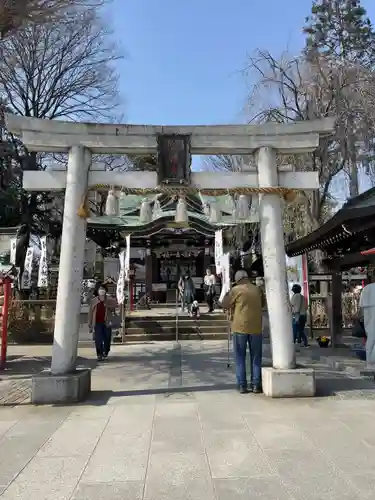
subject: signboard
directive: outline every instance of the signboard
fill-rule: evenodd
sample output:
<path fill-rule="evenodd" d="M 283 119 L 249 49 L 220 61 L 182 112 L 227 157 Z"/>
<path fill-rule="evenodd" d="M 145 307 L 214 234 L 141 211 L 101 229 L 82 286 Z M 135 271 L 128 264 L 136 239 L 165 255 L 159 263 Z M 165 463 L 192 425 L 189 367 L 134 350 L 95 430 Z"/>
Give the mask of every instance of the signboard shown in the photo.
<path fill-rule="evenodd" d="M 190 167 L 191 163 L 190 140 L 190 136 L 188 135 L 168 134 L 170 135 L 162 134 L 157 136 L 158 172 L 158 184 L 168 184 L 173 186 L 190 185 Z"/>

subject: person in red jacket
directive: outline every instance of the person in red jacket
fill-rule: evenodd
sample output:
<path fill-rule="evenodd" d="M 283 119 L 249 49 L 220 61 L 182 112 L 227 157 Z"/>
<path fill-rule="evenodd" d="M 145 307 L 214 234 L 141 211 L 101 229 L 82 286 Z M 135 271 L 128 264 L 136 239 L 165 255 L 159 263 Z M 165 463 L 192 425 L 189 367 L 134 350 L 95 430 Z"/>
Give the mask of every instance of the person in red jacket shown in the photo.
<path fill-rule="evenodd" d="M 94 331 L 94 336 L 97 358 L 100 361 L 107 358 L 110 350 L 111 342 L 111 320 L 113 312 L 116 307 L 116 301 L 113 299 L 107 296 L 107 291 L 104 285 L 99 287 L 97 296 L 92 299 L 90 306 L 88 322 L 90 330 Z"/>

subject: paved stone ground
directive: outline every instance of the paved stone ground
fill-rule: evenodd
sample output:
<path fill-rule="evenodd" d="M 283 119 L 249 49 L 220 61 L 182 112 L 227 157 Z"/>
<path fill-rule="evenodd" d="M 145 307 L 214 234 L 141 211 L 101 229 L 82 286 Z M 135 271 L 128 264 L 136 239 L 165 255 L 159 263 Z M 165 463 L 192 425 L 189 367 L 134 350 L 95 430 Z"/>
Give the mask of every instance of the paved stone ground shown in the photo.
<path fill-rule="evenodd" d="M 323 360 L 314 359 L 313 350 L 300 352 L 299 358 L 314 364 L 317 370 L 319 393 L 327 396 L 304 400 L 272 400 L 256 395 L 239 395 L 233 389 L 233 371 L 227 368 L 227 346 L 225 342 L 189 342 L 179 344 L 163 343 L 114 347 L 111 360 L 93 370 L 93 394 L 89 401 L 81 405 L 69 407 L 32 407 L 26 404 L 0 409 L 0 500 L 165 500 L 240 500 L 254 498 L 265 500 L 355 500 L 372 498 L 375 485 L 374 383 L 348 374 Z M 28 351 L 40 369 L 49 362 L 49 347 L 38 347 Z M 80 354 L 86 358 L 81 362 L 95 367 L 92 350 L 83 349 Z M 14 377 L 22 377 L 21 368 L 10 367 Z M 18 360 L 23 350 L 19 347 L 14 349 L 13 358 Z M 7 378 L 5 382 L 23 379 Z"/>

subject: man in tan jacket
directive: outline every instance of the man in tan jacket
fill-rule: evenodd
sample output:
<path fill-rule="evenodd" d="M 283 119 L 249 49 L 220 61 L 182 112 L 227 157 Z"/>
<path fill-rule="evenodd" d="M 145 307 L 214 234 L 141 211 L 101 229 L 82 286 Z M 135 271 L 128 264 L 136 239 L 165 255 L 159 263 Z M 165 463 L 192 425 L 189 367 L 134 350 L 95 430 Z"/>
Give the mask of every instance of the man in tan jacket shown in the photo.
<path fill-rule="evenodd" d="M 262 344 L 262 310 L 264 302 L 263 294 L 260 288 L 250 282 L 246 270 L 238 270 L 235 275 L 235 286 L 227 293 L 223 299 L 222 304 L 223 309 L 229 310 L 231 314 L 232 322 L 231 326 L 236 367 L 237 388 L 242 394 L 248 392 L 246 372 L 246 358 L 247 344 L 249 347 L 251 365 L 251 385 L 250 390 L 255 393 L 262 393 L 261 382 Z"/>

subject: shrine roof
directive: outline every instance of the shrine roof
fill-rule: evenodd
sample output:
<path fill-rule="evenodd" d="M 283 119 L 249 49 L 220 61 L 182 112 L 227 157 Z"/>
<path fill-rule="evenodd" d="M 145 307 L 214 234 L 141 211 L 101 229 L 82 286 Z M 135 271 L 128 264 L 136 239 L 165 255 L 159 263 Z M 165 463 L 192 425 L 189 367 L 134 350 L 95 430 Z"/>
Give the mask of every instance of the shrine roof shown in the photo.
<path fill-rule="evenodd" d="M 364 248 L 373 246 L 374 240 L 369 231 L 375 228 L 375 188 L 371 188 L 365 192 L 349 200 L 335 215 L 319 228 L 302 238 L 296 240 L 286 246 L 286 252 L 289 257 L 300 255 L 318 249 L 326 251 L 335 248 L 347 247 L 348 251 L 353 251 L 354 246 Z"/>

